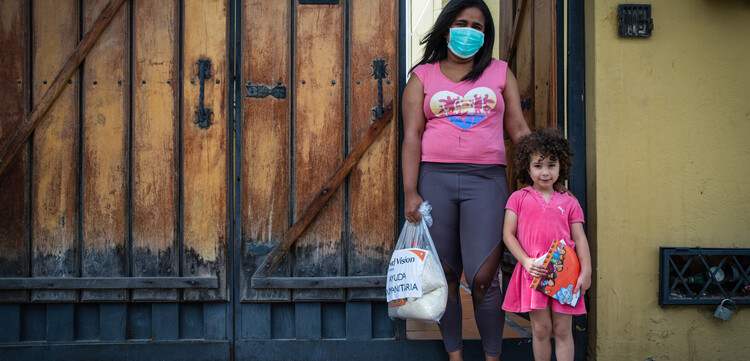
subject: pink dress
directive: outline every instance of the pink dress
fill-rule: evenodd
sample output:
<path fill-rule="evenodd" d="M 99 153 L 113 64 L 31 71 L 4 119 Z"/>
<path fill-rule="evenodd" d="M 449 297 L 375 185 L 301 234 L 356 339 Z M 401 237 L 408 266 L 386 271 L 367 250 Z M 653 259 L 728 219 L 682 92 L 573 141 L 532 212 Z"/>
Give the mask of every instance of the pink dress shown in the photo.
<path fill-rule="evenodd" d="M 538 258 L 546 253 L 554 239 L 563 239 L 575 249 L 575 245 L 571 239 L 570 230 L 570 224 L 584 221 L 583 212 L 577 200 L 569 194 L 553 193 L 547 203 L 541 193 L 529 186 L 513 193 L 509 198 L 506 207 L 518 215 L 518 223 L 516 236 L 527 255 L 533 258 Z M 523 313 L 538 309 L 544 309 L 549 306 L 554 312 L 577 315 L 586 313 L 584 302 L 581 298 L 576 307 L 564 304 L 530 287 L 533 278 L 519 262 L 511 277 L 502 308 L 508 312 Z"/>

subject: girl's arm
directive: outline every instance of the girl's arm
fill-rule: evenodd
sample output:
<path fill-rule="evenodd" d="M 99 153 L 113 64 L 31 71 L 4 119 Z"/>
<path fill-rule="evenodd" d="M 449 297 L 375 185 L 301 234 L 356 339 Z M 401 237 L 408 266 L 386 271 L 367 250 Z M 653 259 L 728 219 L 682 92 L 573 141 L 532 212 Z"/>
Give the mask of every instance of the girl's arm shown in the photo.
<path fill-rule="evenodd" d="M 516 236 L 518 217 L 516 213 L 510 210 L 506 210 L 503 229 L 503 239 L 505 244 L 508 249 L 529 274 L 530 274 L 534 277 L 541 277 L 546 275 L 546 268 L 527 255 Z"/>
<path fill-rule="evenodd" d="M 530 133 L 530 131 L 522 112 L 520 100 L 520 94 L 515 76 L 509 68 L 506 72 L 506 85 L 503 94 L 502 92 L 505 105 L 504 126 L 505 130 L 513 144 L 516 144 L 521 137 Z"/>
<path fill-rule="evenodd" d="M 583 223 L 579 222 L 571 223 L 571 234 L 572 238 L 575 243 L 575 250 L 578 256 L 581 269 L 580 268 L 580 273 L 574 293 L 580 290 L 581 292 L 581 296 L 583 296 L 590 286 L 591 282 L 592 269 L 590 251 L 589 245 L 583 227 Z"/>
<path fill-rule="evenodd" d="M 402 168 L 405 199 L 404 198 L 405 216 L 406 220 L 413 223 L 419 222 L 421 219 L 418 209 L 423 200 L 417 191 L 418 176 L 421 158 L 421 143 L 426 121 L 423 110 L 424 94 L 424 87 L 418 77 L 413 75 L 410 78 L 404 90 L 402 100 L 402 113 L 404 125 L 404 138 L 402 146 Z"/>

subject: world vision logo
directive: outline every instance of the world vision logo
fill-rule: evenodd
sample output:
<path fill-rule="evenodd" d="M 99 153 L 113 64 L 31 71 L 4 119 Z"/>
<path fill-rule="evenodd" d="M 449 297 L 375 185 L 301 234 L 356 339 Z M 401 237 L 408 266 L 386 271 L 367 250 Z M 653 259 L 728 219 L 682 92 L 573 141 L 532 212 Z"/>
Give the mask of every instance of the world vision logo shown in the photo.
<path fill-rule="evenodd" d="M 411 252 L 415 254 L 419 257 L 421 261 L 424 261 L 424 258 L 426 254 L 426 252 L 421 250 L 416 250 L 412 249 Z"/>

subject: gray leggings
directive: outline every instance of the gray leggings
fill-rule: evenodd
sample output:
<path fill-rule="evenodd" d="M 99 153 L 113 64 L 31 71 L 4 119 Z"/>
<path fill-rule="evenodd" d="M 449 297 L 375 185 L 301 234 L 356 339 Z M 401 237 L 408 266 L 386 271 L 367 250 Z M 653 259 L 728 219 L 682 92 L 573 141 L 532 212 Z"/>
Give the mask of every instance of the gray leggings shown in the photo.
<path fill-rule="evenodd" d="M 504 312 L 501 307 L 503 296 L 497 273 L 502 252 L 502 230 L 505 207 L 509 193 L 504 165 L 492 165 L 441 163 L 425 163 L 420 166 L 418 190 L 421 197 L 432 205 L 433 224 L 430 231 L 448 280 L 449 296 L 445 312 L 439 324 L 446 351 L 450 352 L 462 349 L 462 313 L 459 292 L 459 281 L 462 270 L 472 293 L 475 317 L 480 334 L 485 354 L 498 357 L 501 353 Z"/>

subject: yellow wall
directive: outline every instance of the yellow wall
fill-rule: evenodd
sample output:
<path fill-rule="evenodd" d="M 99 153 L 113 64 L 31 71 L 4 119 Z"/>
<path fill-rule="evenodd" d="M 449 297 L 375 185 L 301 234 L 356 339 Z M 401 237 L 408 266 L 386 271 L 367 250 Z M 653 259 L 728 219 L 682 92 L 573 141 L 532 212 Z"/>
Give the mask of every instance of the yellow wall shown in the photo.
<path fill-rule="evenodd" d="M 750 247 L 750 39 L 750 2 L 743 0 L 655 0 L 651 2 L 655 28 L 651 39 L 623 38 L 617 35 L 617 2 L 606 0 L 586 0 L 586 93 L 589 236 L 594 244 L 596 290 L 591 315 L 591 346 L 598 360 L 728 360 L 750 360 L 750 308 L 741 306 L 729 323 L 713 318 L 714 306 L 675 306 L 664 308 L 658 307 L 658 250 L 660 246 Z"/>

